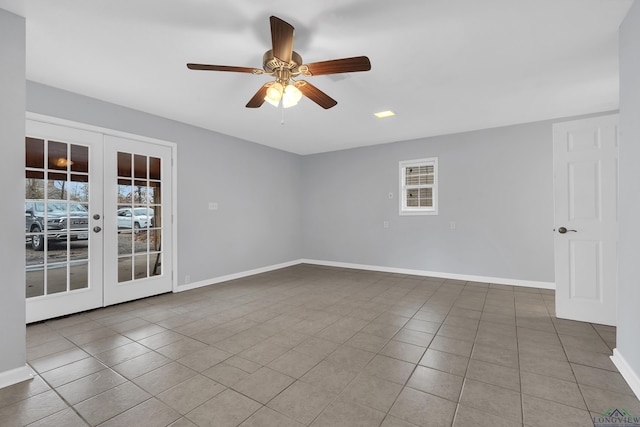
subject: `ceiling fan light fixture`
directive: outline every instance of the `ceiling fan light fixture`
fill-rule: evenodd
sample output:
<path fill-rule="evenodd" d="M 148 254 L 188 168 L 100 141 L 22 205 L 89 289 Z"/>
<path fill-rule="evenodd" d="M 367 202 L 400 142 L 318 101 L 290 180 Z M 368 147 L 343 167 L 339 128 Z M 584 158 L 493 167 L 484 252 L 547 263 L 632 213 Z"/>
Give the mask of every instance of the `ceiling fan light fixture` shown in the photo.
<path fill-rule="evenodd" d="M 302 92 L 298 88 L 291 84 L 289 84 L 285 87 L 282 99 L 284 108 L 288 108 L 294 106 L 299 102 L 302 97 Z"/>
<path fill-rule="evenodd" d="M 375 113 L 373 114 L 378 118 L 386 118 L 390 117 L 395 116 L 395 113 L 393 111 L 389 110 L 384 110 L 386 111 L 383 111 Z"/>
<path fill-rule="evenodd" d="M 275 81 L 267 90 L 264 100 L 277 107 L 279 104 L 279 102 L 282 98 L 284 89 L 281 83 Z"/>

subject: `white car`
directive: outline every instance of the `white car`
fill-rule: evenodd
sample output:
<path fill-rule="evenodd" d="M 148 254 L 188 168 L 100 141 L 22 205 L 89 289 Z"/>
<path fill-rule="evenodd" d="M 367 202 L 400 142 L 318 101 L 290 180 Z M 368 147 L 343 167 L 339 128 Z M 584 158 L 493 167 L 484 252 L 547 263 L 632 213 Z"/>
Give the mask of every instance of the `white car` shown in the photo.
<path fill-rule="evenodd" d="M 137 229 L 151 227 L 153 223 L 153 217 L 154 213 L 152 208 L 122 208 L 117 211 L 117 223 L 119 229 Z"/>

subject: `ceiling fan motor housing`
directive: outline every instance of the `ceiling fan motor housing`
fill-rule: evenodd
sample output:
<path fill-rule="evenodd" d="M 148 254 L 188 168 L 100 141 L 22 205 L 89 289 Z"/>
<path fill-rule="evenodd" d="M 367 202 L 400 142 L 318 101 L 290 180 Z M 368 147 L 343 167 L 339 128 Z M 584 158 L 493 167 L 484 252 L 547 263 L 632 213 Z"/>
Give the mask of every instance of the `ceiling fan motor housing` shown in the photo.
<path fill-rule="evenodd" d="M 299 66 L 303 63 L 301 56 L 297 52 L 293 51 L 291 57 L 291 61 L 287 63 L 275 57 L 272 50 L 267 50 L 263 56 L 263 67 L 266 73 L 277 76 L 277 72 L 281 70 L 287 70 L 290 77 L 294 77 L 300 74 Z"/>

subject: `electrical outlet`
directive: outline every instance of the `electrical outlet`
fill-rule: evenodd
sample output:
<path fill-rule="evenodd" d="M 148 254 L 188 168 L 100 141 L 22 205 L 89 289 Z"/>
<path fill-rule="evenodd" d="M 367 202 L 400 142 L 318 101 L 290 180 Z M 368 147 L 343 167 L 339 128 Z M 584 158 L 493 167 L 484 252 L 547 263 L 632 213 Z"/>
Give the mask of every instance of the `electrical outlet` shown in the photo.
<path fill-rule="evenodd" d="M 216 202 L 209 202 L 208 207 L 209 210 L 218 210 L 218 203 Z"/>
<path fill-rule="evenodd" d="M 186 284 L 190 283 L 191 279 L 190 280 L 190 275 L 186 275 L 184 281 L 185 285 Z"/>
<path fill-rule="evenodd" d="M 389 221 L 384 221 L 383 224 L 383 228 L 389 228 Z"/>
<path fill-rule="evenodd" d="M 456 229 L 456 223 L 455 221 L 451 221 L 450 224 L 450 229 L 452 230 Z"/>

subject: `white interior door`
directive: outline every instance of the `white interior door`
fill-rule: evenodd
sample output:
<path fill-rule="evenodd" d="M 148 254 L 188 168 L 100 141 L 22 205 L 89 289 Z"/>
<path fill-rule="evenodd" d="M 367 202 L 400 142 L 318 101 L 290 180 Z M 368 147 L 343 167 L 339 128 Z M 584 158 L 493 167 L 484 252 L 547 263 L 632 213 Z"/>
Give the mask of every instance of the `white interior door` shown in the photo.
<path fill-rule="evenodd" d="M 33 322 L 102 306 L 103 298 L 103 251 L 102 233 L 92 231 L 94 227 L 102 227 L 101 219 L 93 219 L 93 215 L 102 215 L 102 135 L 81 130 L 28 120 L 26 124 L 25 203 L 25 244 L 26 322 Z"/>
<path fill-rule="evenodd" d="M 105 203 L 104 234 L 105 254 L 105 278 L 104 295 L 105 305 L 109 305 L 171 291 L 172 287 L 172 238 L 171 147 L 106 135 L 105 140 Z"/>
<path fill-rule="evenodd" d="M 617 187 L 618 155 L 618 115 L 605 116 L 555 124 L 553 128 L 555 227 L 554 233 L 556 296 L 556 313 L 559 318 L 563 318 L 609 325 L 616 325 L 617 273 Z"/>
<path fill-rule="evenodd" d="M 26 120 L 25 203 L 25 253 L 26 323 L 38 321 L 171 291 L 173 286 L 172 156 L 173 145 L 111 136 L 99 130 L 83 130 L 62 124 L 52 124 L 37 120 Z"/>

